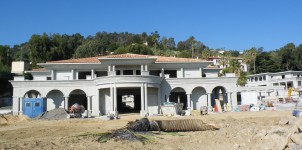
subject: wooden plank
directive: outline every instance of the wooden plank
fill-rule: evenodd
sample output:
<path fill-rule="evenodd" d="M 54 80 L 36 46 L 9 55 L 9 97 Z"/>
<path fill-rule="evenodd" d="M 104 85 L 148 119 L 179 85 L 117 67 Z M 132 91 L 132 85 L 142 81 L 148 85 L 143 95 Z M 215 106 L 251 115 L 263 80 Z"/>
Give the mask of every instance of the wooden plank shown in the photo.
<path fill-rule="evenodd" d="M 215 99 L 215 103 L 218 109 L 218 112 L 222 112 L 221 104 L 219 99 Z"/>

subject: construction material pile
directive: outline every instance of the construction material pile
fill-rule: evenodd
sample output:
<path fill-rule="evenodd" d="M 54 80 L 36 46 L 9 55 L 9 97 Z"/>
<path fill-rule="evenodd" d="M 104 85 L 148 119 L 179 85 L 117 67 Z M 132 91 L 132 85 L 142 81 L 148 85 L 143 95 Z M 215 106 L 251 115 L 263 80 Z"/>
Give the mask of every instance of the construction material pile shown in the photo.
<path fill-rule="evenodd" d="M 12 123 L 23 121 L 30 119 L 26 116 L 24 115 L 0 115 L 0 125 L 6 125 Z"/>
<path fill-rule="evenodd" d="M 58 109 L 49 110 L 51 111 L 46 111 L 40 115 L 35 118 L 36 119 L 41 119 L 56 120 L 60 120 L 67 119 L 69 116 L 65 109 L 61 108 L 56 108 Z"/>
<path fill-rule="evenodd" d="M 195 131 L 218 130 L 218 128 L 213 125 L 207 124 L 202 121 L 203 120 L 197 119 L 190 119 L 170 120 L 157 120 L 151 121 L 146 118 L 142 118 L 142 119 L 134 121 L 135 122 L 129 122 L 126 127 L 128 129 L 132 131 L 159 131 L 176 132 Z"/>
<path fill-rule="evenodd" d="M 128 122 L 128 124 L 124 127 L 123 128 L 111 131 L 111 133 L 107 133 L 103 135 L 99 138 L 99 141 L 103 141 L 104 142 L 110 139 L 119 140 L 141 141 L 143 142 L 145 139 L 144 137 L 134 133 L 135 132 L 159 131 L 174 132 L 196 131 L 216 130 L 220 129 L 219 128 L 213 125 L 207 124 L 202 121 L 203 120 L 196 119 L 192 119 L 170 120 L 157 120 L 151 121 L 147 118 L 143 118 L 138 120 Z"/>

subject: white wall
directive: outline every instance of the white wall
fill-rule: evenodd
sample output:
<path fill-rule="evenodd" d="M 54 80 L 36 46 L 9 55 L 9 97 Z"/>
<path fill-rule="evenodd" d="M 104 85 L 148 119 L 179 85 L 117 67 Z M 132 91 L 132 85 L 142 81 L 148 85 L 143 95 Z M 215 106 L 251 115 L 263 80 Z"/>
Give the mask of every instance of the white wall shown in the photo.
<path fill-rule="evenodd" d="M 157 90 L 158 92 L 157 88 L 148 88 L 148 110 L 149 114 L 158 114 L 158 104 L 157 104 L 158 102 L 157 95 L 158 97 Z"/>
<path fill-rule="evenodd" d="M 72 80 L 71 71 L 56 71 L 56 80 Z"/>
<path fill-rule="evenodd" d="M 198 69 L 186 69 L 185 68 L 184 73 L 185 78 L 201 78 L 201 71 Z"/>
<path fill-rule="evenodd" d="M 101 115 L 105 115 L 111 111 L 111 105 L 112 107 L 110 96 L 110 89 L 108 88 L 104 89 L 100 89 L 99 92 L 99 96 L 100 112 L 103 114 Z M 93 105 L 95 105 L 94 103 L 93 101 Z"/>
<path fill-rule="evenodd" d="M 242 100 L 241 103 L 243 105 L 248 105 L 252 104 L 257 105 L 258 97 L 257 99 L 258 94 L 257 91 L 244 91 L 242 93 L 241 91 L 241 96 Z"/>

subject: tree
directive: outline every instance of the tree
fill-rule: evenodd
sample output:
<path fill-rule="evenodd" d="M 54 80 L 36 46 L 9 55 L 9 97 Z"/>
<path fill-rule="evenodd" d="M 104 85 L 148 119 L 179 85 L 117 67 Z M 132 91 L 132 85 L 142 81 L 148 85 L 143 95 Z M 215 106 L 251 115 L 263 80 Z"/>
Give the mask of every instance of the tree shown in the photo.
<path fill-rule="evenodd" d="M 50 53 L 50 47 L 51 43 L 49 37 L 46 33 L 43 33 L 43 35 L 34 35 L 30 38 L 29 42 L 30 50 L 30 56 L 29 54 L 30 60 L 34 63 L 32 63 L 34 67 L 35 67 L 37 63 L 41 62 L 45 62 L 51 59 L 48 58 L 49 55 L 47 54 Z"/>
<path fill-rule="evenodd" d="M 247 74 L 245 72 L 241 72 L 239 78 L 237 80 L 237 85 L 242 86 L 244 86 L 247 82 Z"/>
<path fill-rule="evenodd" d="M 102 49 L 103 45 L 100 42 L 96 41 L 90 41 L 86 43 L 85 44 L 78 47 L 75 52 L 73 56 L 75 58 L 92 57 L 100 55 L 104 55 L 105 51 L 102 51 Z"/>
<path fill-rule="evenodd" d="M 302 44 L 300 44 L 296 49 L 294 56 L 295 56 L 295 63 L 298 70 L 302 70 Z"/>
<path fill-rule="evenodd" d="M 208 60 L 209 57 L 211 57 L 211 51 L 208 49 L 206 49 L 202 51 L 202 58 Z"/>
<path fill-rule="evenodd" d="M 175 43 L 174 38 L 170 38 L 172 37 L 168 38 L 166 46 L 170 49 L 175 49 Z"/>
<path fill-rule="evenodd" d="M 293 53 L 294 55 L 295 45 L 293 43 L 289 43 L 284 46 L 285 47 L 280 48 L 280 54 L 282 58 L 283 69 L 287 70 L 291 70 L 294 69 L 294 58 Z"/>
<path fill-rule="evenodd" d="M 192 57 L 193 59 L 194 57 L 194 46 L 195 40 L 194 36 L 190 36 L 189 39 L 191 45 Z"/>
<path fill-rule="evenodd" d="M 126 47 L 121 47 L 116 50 L 115 51 L 116 54 L 130 53 L 139 54 L 149 55 L 153 55 L 153 53 L 149 47 L 143 44 L 134 44 L 130 45 Z"/>

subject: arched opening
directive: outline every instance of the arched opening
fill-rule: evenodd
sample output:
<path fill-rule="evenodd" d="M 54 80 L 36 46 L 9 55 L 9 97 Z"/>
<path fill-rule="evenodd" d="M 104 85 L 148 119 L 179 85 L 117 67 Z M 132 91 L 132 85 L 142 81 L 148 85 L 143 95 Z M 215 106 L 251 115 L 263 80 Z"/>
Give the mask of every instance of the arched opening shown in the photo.
<path fill-rule="evenodd" d="M 178 88 L 174 88 L 170 93 L 169 100 L 171 102 L 179 103 L 183 103 L 183 109 L 187 108 L 188 104 L 187 103 L 187 99 L 186 92 L 183 88 L 177 87 Z"/>
<path fill-rule="evenodd" d="M 40 92 L 39 92 L 35 90 L 29 90 L 31 91 L 26 92 L 24 96 L 22 97 L 27 98 L 37 98 L 41 97 L 41 96 Z"/>
<path fill-rule="evenodd" d="M 197 87 L 193 89 L 192 94 L 192 104 L 193 102 L 192 108 L 195 110 L 200 110 L 198 109 L 202 106 L 207 106 L 207 97 L 206 90 L 204 88 L 200 87 Z"/>
<path fill-rule="evenodd" d="M 47 99 L 47 110 L 51 110 L 57 108 L 64 108 L 64 96 L 62 92 L 58 90 L 53 90 L 47 93 L 49 94 L 46 95 Z"/>
<path fill-rule="evenodd" d="M 219 86 L 215 87 L 212 91 L 211 100 L 211 102 L 213 108 L 216 102 L 215 103 L 215 99 L 216 99 L 220 100 L 221 107 L 223 110 L 226 103 L 227 105 L 227 101 L 228 102 L 225 88 L 221 86 Z"/>
<path fill-rule="evenodd" d="M 74 104 L 76 103 L 80 105 L 83 105 L 87 111 L 87 97 L 86 93 L 82 90 L 78 89 L 75 90 L 74 90 L 69 94 L 68 107 L 68 108 Z"/>

